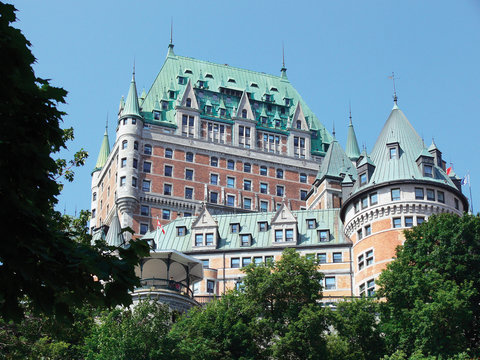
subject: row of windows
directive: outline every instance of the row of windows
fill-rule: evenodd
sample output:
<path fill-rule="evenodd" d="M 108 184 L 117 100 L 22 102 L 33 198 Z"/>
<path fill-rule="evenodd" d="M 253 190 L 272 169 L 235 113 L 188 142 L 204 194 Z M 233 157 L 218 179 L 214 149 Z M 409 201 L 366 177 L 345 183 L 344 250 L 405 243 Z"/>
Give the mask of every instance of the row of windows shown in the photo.
<path fill-rule="evenodd" d="M 370 223 L 363 228 L 364 229 L 359 229 L 357 232 L 357 241 L 362 239 L 365 235 L 365 237 L 371 235 L 372 231 Z"/>
<path fill-rule="evenodd" d="M 320 253 L 316 254 L 317 258 L 315 259 L 315 254 L 306 254 L 307 259 L 316 260 L 319 264 L 323 264 L 327 263 L 327 253 Z M 343 262 L 342 252 L 335 252 L 333 253 L 332 254 L 332 262 L 335 263 L 339 263 Z"/>
<path fill-rule="evenodd" d="M 144 154 L 149 155 L 153 154 L 152 153 L 152 146 L 149 144 L 145 144 L 144 147 Z M 128 148 L 128 142 L 127 140 L 123 140 L 121 145 L 121 149 L 124 150 Z M 134 141 L 134 150 L 138 150 L 139 145 L 137 141 Z"/>
<path fill-rule="evenodd" d="M 370 204 L 370 206 L 376 205 L 378 202 L 378 196 L 377 192 L 375 192 L 368 195 L 363 196 L 360 200 L 360 201 L 355 202 L 354 206 L 355 210 L 357 213 L 360 209 L 360 204 L 362 209 L 363 209 L 367 208 Z"/>
<path fill-rule="evenodd" d="M 255 256 L 253 257 L 234 257 L 230 259 L 230 267 L 233 268 L 238 268 L 247 266 L 253 262 L 253 263 L 258 265 L 263 264 L 267 264 L 271 262 L 274 262 L 274 256 Z"/>
<path fill-rule="evenodd" d="M 403 227 L 410 227 L 414 226 L 414 217 L 412 216 L 405 216 L 404 219 L 403 223 Z M 392 227 L 395 228 L 401 228 L 402 226 L 402 218 L 400 217 L 396 217 L 392 219 Z M 422 224 L 425 220 L 426 219 L 422 216 L 417 216 L 416 219 L 416 225 L 418 225 Z"/>
<path fill-rule="evenodd" d="M 372 250 L 368 250 L 358 256 L 358 269 L 359 271 L 366 267 L 373 265 L 374 261 L 374 256 L 373 258 L 374 252 L 373 248 Z"/>

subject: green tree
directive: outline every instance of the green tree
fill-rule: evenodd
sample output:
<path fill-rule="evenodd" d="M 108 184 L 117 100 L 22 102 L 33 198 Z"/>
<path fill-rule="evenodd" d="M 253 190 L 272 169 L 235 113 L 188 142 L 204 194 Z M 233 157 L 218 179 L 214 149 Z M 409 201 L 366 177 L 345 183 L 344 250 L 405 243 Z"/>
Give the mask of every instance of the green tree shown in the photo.
<path fill-rule="evenodd" d="M 177 345 L 178 355 L 174 358 L 185 359 L 195 358 L 201 359 L 323 359 L 326 353 L 325 333 L 327 328 L 325 310 L 317 303 L 321 298 L 321 288 L 320 281 L 323 275 L 317 271 L 317 266 L 315 262 L 299 255 L 294 249 L 286 249 L 278 262 L 261 265 L 252 264 L 244 269 L 246 275 L 243 279 L 244 285 L 240 291 L 235 291 L 210 304 L 206 308 L 192 311 L 175 325 L 172 330 L 172 338 Z"/>
<path fill-rule="evenodd" d="M 148 246 L 142 242 L 131 242 L 129 249 L 118 249 L 118 256 L 104 244 L 90 245 L 85 232 L 80 243 L 72 237 L 71 228 L 54 208 L 61 187 L 58 183 L 60 176 L 72 181 L 72 166 L 81 165 L 86 155 L 82 151 L 70 162 L 53 160 L 52 155 L 67 147 L 65 142 L 73 136 L 71 129 L 64 131 L 59 127 L 64 113 L 56 107 L 64 102 L 66 91 L 49 85 L 48 81 L 35 76 L 32 66 L 35 60 L 29 48 L 30 44 L 17 28 L 10 26 L 16 19 L 15 10 L 12 5 L 0 3 L 0 86 L 0 117 L 3 121 L 0 136 L 0 197 L 2 201 L 0 216 L 4 221 L 2 244 L 0 248 L 0 317 L 18 319 L 23 316 L 23 307 L 19 305 L 27 297 L 35 310 L 62 316 L 70 314 L 72 306 L 81 306 L 84 301 L 100 306 L 111 306 L 131 303 L 128 292 L 139 282 L 134 273 L 134 265 L 148 253 Z M 94 281 L 93 274 L 97 277 L 100 281 Z"/>
<path fill-rule="evenodd" d="M 337 306 L 336 310 L 331 312 L 332 324 L 335 330 L 335 334 L 329 337 L 330 345 L 329 353 L 331 358 L 341 358 L 347 360 L 370 360 L 379 359 L 384 353 L 384 344 L 382 335 L 379 326 L 379 305 L 375 300 L 368 298 L 355 299 L 357 300 L 340 302 Z"/>
<path fill-rule="evenodd" d="M 480 220 L 478 216 L 466 215 L 459 217 L 450 213 L 430 217 L 428 222 L 405 232 L 406 239 L 404 245 L 397 249 L 397 257 L 381 275 L 378 283 L 380 287 L 379 295 L 387 300 L 382 307 L 382 326 L 390 354 L 397 349 L 403 350 L 408 357 L 415 352 L 427 355 L 448 357 L 466 350 L 476 357 L 480 354 L 479 330 L 480 310 L 480 299 L 479 295 L 480 281 Z"/>
<path fill-rule="evenodd" d="M 97 321 L 98 325 L 94 327 L 91 335 L 85 339 L 85 358 L 92 360 L 139 360 L 173 358 L 167 335 L 171 327 L 173 314 L 167 305 L 152 301 L 145 300 L 131 308 L 123 309 L 116 309 L 106 312 Z"/>

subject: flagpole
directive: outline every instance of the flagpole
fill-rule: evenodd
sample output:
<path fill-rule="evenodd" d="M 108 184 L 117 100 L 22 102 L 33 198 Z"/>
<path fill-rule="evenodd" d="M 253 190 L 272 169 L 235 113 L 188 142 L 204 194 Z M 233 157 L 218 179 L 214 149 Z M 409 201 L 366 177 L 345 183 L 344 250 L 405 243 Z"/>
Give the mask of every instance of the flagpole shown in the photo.
<path fill-rule="evenodd" d="M 468 171 L 468 179 L 469 189 L 470 199 L 470 203 L 471 213 L 474 214 L 473 209 L 473 201 L 471 189 L 471 182 L 470 175 L 470 171 Z"/>

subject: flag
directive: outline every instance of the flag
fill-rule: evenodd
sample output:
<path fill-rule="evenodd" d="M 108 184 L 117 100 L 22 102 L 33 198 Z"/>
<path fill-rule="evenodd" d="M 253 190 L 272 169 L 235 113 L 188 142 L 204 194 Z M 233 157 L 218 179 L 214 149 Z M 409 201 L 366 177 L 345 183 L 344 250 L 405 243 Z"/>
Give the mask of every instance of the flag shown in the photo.
<path fill-rule="evenodd" d="M 161 229 L 162 233 L 164 234 L 166 233 L 160 222 L 160 221 L 157 216 L 157 229 Z"/>
<path fill-rule="evenodd" d="M 462 178 L 461 183 L 461 185 L 465 185 L 469 183 L 468 175 L 466 175 Z"/>
<path fill-rule="evenodd" d="M 447 168 L 446 173 L 447 175 L 451 175 L 450 174 L 452 170 L 452 166 L 451 166 Z"/>

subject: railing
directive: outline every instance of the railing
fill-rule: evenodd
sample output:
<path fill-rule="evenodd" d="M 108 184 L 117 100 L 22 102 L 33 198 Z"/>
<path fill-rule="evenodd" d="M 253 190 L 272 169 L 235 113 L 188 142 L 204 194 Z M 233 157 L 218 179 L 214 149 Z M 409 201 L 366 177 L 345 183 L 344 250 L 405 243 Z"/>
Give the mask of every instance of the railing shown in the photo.
<path fill-rule="evenodd" d="M 141 286 L 137 289 L 144 289 L 167 290 L 176 293 L 193 298 L 193 294 L 192 290 L 183 283 L 172 280 L 157 278 L 145 278 L 140 280 Z"/>
<path fill-rule="evenodd" d="M 318 303 L 323 306 L 327 306 L 335 308 L 338 302 L 346 301 L 363 298 L 360 296 L 323 296 L 321 302 Z M 215 295 L 196 295 L 193 297 L 202 307 L 210 302 L 221 298 L 221 296 Z"/>
<path fill-rule="evenodd" d="M 201 306 L 203 306 L 210 302 L 221 298 L 221 296 L 213 295 L 207 295 L 199 296 L 195 295 L 194 298 Z"/>

